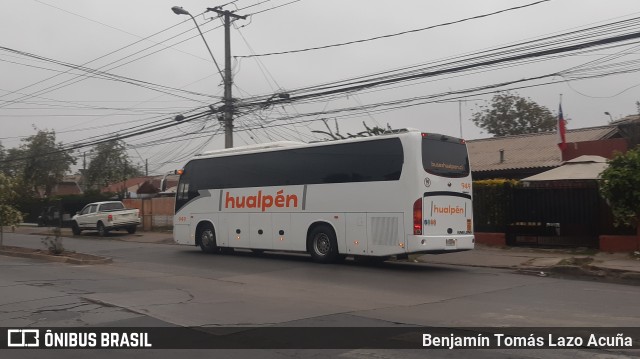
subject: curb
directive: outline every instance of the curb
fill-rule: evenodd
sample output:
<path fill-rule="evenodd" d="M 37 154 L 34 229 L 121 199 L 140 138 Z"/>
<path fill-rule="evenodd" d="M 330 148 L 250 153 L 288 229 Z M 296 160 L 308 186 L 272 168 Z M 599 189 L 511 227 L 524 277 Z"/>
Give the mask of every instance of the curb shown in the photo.
<path fill-rule="evenodd" d="M 544 267 L 528 266 L 485 265 L 469 264 L 434 263 L 418 259 L 419 263 L 434 264 L 480 268 L 489 268 L 513 270 L 517 273 L 527 275 L 540 276 L 538 277 L 561 276 L 588 278 L 592 278 L 596 280 L 600 280 L 611 279 L 620 283 L 635 284 L 640 284 L 640 273 L 618 269 L 613 269 L 590 265 L 586 266 L 570 265 L 557 265 Z"/>
<path fill-rule="evenodd" d="M 624 283 L 640 284 L 640 273 L 618 269 L 614 269 L 590 265 L 586 266 L 570 265 L 558 265 L 544 268 L 526 268 L 522 267 L 518 269 L 519 271 L 526 272 L 536 271 L 540 273 L 544 273 L 573 277 L 592 278 L 597 280 L 610 279 L 614 281 L 618 281 Z"/>
<path fill-rule="evenodd" d="M 94 259 L 82 259 L 74 258 L 62 255 L 54 255 L 46 253 L 26 252 L 13 251 L 9 249 L 0 249 L 0 255 L 4 255 L 9 256 L 36 259 L 47 260 L 47 261 L 64 263 L 80 265 L 84 265 L 107 264 L 113 262 L 112 258 L 104 257 L 100 257 L 92 255 L 86 255 L 96 258 Z"/>

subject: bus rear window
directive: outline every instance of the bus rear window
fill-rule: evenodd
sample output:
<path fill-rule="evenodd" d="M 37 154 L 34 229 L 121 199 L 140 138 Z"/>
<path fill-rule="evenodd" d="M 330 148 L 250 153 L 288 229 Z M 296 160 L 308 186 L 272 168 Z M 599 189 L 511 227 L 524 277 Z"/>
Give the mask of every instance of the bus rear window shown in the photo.
<path fill-rule="evenodd" d="M 446 177 L 464 177 L 468 175 L 470 170 L 467 150 L 466 145 L 456 138 L 439 135 L 423 134 L 422 147 L 422 160 L 425 171 L 431 174 Z"/>

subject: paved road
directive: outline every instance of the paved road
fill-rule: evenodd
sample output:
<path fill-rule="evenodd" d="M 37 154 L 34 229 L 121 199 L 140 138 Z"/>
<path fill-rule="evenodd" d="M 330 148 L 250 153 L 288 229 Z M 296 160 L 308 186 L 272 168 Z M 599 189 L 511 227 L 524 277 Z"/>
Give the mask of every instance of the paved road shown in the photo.
<path fill-rule="evenodd" d="M 205 255 L 195 248 L 172 245 L 139 243 L 84 237 L 64 239 L 65 246 L 70 250 L 112 257 L 115 262 L 108 265 L 80 266 L 0 256 L 0 322 L 2 327 L 51 326 L 244 326 L 280 325 L 291 326 L 388 326 L 397 324 L 442 327 L 523 326 L 556 327 L 588 327 L 597 326 L 623 327 L 640 326 L 640 312 L 637 308 L 640 287 L 624 285 L 521 275 L 506 270 L 409 263 L 389 263 L 379 267 L 357 265 L 349 261 L 338 265 L 313 264 L 307 256 L 291 254 L 269 254 L 259 257 L 244 251 L 229 255 Z M 486 357 L 585 358 L 601 355 L 608 358 L 618 357 L 619 352 L 596 352 L 589 350 L 502 350 L 430 351 L 429 357 Z M 310 351 L 277 350 L 261 353 L 260 357 L 308 357 L 329 355 L 350 358 L 370 357 L 371 350 Z M 41 248 L 39 236 L 13 234 L 5 237 L 5 244 Z M 385 350 L 374 352 L 381 357 L 424 357 L 426 352 Z M 256 351 L 222 351 L 223 357 L 255 357 Z M 66 358 L 85 357 L 86 351 L 54 351 L 54 355 Z M 138 357 L 158 357 L 158 353 L 119 351 Z M 27 352 L 14 350 L 11 356 L 28 357 Z M 175 351 L 163 351 L 161 356 L 175 356 Z M 100 357 L 108 352 L 97 352 L 94 356 Z"/>

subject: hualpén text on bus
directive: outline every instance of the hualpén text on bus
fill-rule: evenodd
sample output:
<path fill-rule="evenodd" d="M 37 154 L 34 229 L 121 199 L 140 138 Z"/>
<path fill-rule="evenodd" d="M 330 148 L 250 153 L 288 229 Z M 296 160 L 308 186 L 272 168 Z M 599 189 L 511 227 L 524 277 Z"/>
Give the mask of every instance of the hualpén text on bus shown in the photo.
<path fill-rule="evenodd" d="M 284 194 L 284 190 L 277 191 L 275 196 L 269 195 L 264 195 L 260 189 L 256 195 L 252 196 L 233 196 L 230 192 L 226 191 L 225 208 L 259 208 L 263 212 L 274 206 L 280 208 L 298 208 L 298 196 L 294 194 Z"/>

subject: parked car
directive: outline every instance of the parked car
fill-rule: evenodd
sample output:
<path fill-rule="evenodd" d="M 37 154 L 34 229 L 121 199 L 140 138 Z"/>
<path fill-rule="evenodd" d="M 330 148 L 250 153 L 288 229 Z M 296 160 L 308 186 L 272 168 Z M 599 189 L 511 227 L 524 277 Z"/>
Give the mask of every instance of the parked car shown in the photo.
<path fill-rule="evenodd" d="M 45 226 L 61 226 L 60 210 L 58 206 L 49 206 L 44 208 L 38 217 L 37 222 L 38 226 L 42 227 Z"/>
<path fill-rule="evenodd" d="M 97 202 L 88 204 L 72 218 L 71 228 L 74 235 L 78 235 L 84 230 L 97 230 L 100 236 L 105 236 L 109 231 L 116 230 L 126 230 L 131 234 L 135 233 L 138 225 L 140 224 L 139 209 L 127 209 L 121 201 L 106 201 L 104 202 Z"/>

